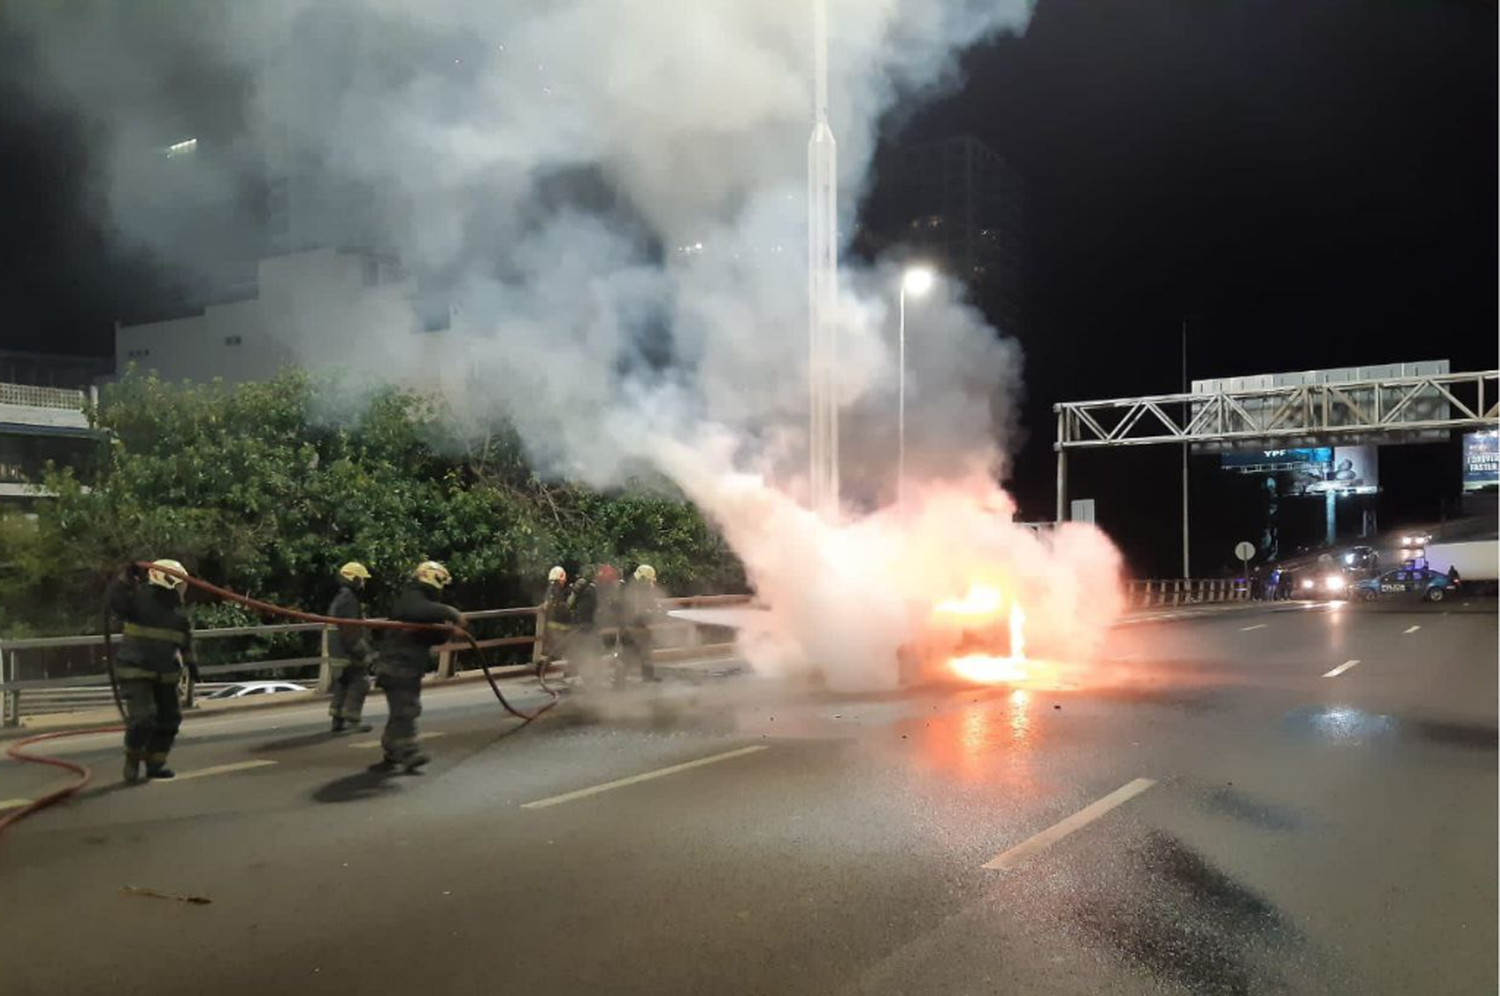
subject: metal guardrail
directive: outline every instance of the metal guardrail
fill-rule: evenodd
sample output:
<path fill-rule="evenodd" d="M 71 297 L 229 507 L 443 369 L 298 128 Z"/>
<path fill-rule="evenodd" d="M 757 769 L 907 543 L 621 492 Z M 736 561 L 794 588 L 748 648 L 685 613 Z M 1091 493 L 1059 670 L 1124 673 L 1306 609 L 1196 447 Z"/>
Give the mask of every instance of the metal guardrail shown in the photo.
<path fill-rule="evenodd" d="M 1170 605 L 1218 603 L 1248 600 L 1251 592 L 1243 579 L 1168 579 L 1132 581 L 1127 583 L 1127 604 L 1132 608 Z"/>
<path fill-rule="evenodd" d="M 59 678 L 21 679 L 20 654 L 29 651 L 103 646 L 103 635 L 88 635 L 0 640 L 0 726 L 18 726 L 22 715 L 35 715 L 30 702 L 22 709 L 23 693 L 28 699 L 57 690 L 93 689 L 103 693 L 106 705 L 110 700 L 105 671 Z M 317 691 L 327 691 L 331 680 L 328 655 L 328 636 L 332 628 L 319 623 L 294 623 L 194 630 L 194 643 L 237 637 L 262 637 L 316 631 L 322 635 L 319 656 L 241 661 L 200 666 L 200 674 L 207 676 L 232 675 L 319 666 Z M 529 634 L 477 640 L 482 649 L 532 645 L 532 660 L 538 657 L 544 617 L 541 605 L 480 610 L 464 613 L 470 621 L 530 617 L 534 620 Z M 663 635 L 657 644 L 669 655 L 675 650 L 701 647 L 699 625 L 672 619 L 653 626 L 653 632 Z M 660 600 L 665 609 L 750 603 L 749 595 L 709 595 Z M 446 643 L 438 646 L 438 679 L 452 678 L 464 653 L 473 653 L 469 643 Z M 66 694 L 55 699 L 62 705 L 72 701 Z M 94 707 L 80 704 L 68 711 Z M 74 695 L 80 703 L 88 697 Z"/>

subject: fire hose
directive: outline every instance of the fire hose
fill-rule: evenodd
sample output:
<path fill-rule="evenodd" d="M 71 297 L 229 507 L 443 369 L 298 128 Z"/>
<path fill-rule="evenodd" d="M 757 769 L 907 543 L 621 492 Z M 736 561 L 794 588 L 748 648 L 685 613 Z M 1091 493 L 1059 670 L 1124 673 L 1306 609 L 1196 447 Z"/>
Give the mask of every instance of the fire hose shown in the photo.
<path fill-rule="evenodd" d="M 507 700 L 492 673 L 482 647 L 467 629 L 457 625 L 440 623 L 415 623 L 387 620 L 334 617 L 287 608 L 249 597 L 156 564 L 140 561 L 127 565 L 126 569 L 155 570 L 172 576 L 221 600 L 238 604 L 264 615 L 278 616 L 303 622 L 345 627 L 352 626 L 373 629 L 438 632 L 462 638 L 474 652 L 488 684 L 498 702 L 511 715 L 528 724 L 556 705 L 560 699 L 559 693 L 545 682 L 545 668 L 538 672 L 538 682 L 550 699 L 539 708 L 529 711 L 520 709 Z M 25 752 L 29 745 L 57 738 L 122 732 L 124 725 L 43 734 L 23 739 L 7 749 L 7 756 L 17 761 L 59 767 L 77 776 L 74 782 L 46 794 L 0 818 L 0 832 L 41 810 L 76 794 L 92 782 L 92 771 L 88 766 L 58 758 Z M 112 650 L 111 612 L 106 604 L 104 615 L 104 655 L 114 703 L 123 721 L 127 718 L 119 690 Z"/>

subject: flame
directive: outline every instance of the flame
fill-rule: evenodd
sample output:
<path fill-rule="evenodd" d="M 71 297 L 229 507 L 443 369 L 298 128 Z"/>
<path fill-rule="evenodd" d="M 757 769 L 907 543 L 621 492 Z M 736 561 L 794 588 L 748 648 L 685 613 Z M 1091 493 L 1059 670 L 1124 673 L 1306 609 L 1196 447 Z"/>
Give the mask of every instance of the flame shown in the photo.
<path fill-rule="evenodd" d="M 971 654 L 953 658 L 948 665 L 959 676 L 970 681 L 989 684 L 1030 681 L 1033 675 L 1026 659 L 1024 629 L 1026 616 L 1018 602 L 1012 602 L 1009 618 L 1010 654 L 1006 656 Z M 998 598 L 998 590 L 974 586 L 964 604 L 972 605 L 981 602 L 975 595 L 981 592 L 992 592 Z"/>
<path fill-rule="evenodd" d="M 973 682 L 989 684 L 1025 681 L 1029 676 L 1025 661 L 1020 659 L 980 654 L 973 654 L 950 659 L 950 668 L 960 677 Z"/>
<path fill-rule="evenodd" d="M 973 617 L 997 616 L 1003 603 L 1003 596 L 999 589 L 984 584 L 974 583 L 963 598 L 941 600 L 934 607 L 934 614 L 940 614 Z"/>

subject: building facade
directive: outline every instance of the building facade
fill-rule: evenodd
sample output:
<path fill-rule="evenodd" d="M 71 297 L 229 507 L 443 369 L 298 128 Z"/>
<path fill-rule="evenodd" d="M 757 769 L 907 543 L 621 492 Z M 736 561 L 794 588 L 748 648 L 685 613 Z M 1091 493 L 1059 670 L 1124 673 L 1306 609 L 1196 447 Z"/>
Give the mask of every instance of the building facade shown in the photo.
<path fill-rule="evenodd" d="M 269 379 L 287 367 L 357 367 L 378 353 L 396 366 L 379 373 L 401 380 L 403 358 L 419 367 L 427 333 L 446 328 L 451 315 L 444 306 L 441 316 L 422 308 L 416 282 L 405 275 L 395 260 L 367 253 L 322 248 L 259 260 L 254 290 L 242 299 L 206 307 L 196 313 L 161 321 L 115 327 L 116 366 L 122 372 L 131 367 L 170 380 L 243 382 Z"/>
<path fill-rule="evenodd" d="M 889 195 L 897 222 L 891 235 L 913 254 L 967 284 L 992 320 L 1008 335 L 1020 336 L 1025 324 L 1024 292 L 1026 256 L 1026 191 L 1020 174 L 997 152 L 973 136 L 960 136 L 900 150 Z"/>
<path fill-rule="evenodd" d="M 0 382 L 0 509 L 28 511 L 36 501 L 48 497 L 40 484 L 48 462 L 61 466 L 80 466 L 97 446 L 98 433 L 89 423 L 85 408 L 93 401 L 93 389 L 87 390 Z"/>
<path fill-rule="evenodd" d="M 114 370 L 113 360 L 107 357 L 67 355 L 6 350 L 0 350 L 0 384 L 81 389 L 86 389 L 111 375 Z"/>

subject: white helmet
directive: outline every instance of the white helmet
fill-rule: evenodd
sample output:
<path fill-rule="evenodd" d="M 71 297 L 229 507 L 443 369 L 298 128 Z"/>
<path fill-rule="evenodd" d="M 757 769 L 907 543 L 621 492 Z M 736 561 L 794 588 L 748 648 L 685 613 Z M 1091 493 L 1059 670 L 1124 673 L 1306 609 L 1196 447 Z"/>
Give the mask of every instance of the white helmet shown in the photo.
<path fill-rule="evenodd" d="M 185 576 L 187 572 L 180 562 L 170 559 L 159 559 L 152 562 L 153 566 L 148 569 L 148 579 L 149 583 L 166 589 L 173 590 L 185 585 L 185 579 L 166 572 L 173 571 Z M 162 570 L 157 568 L 166 568 Z"/>
<path fill-rule="evenodd" d="M 643 564 L 638 566 L 634 573 L 635 579 L 654 583 L 656 579 L 656 571 L 651 565 Z"/>
<path fill-rule="evenodd" d="M 424 561 L 413 571 L 413 577 L 418 583 L 429 585 L 441 591 L 451 581 L 451 575 L 443 564 L 433 561 Z"/>
<path fill-rule="evenodd" d="M 567 573 L 562 566 L 555 566 L 548 571 L 548 583 L 567 582 Z"/>

